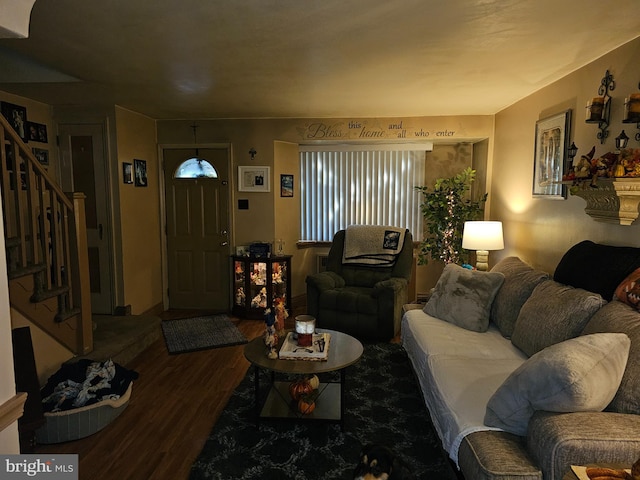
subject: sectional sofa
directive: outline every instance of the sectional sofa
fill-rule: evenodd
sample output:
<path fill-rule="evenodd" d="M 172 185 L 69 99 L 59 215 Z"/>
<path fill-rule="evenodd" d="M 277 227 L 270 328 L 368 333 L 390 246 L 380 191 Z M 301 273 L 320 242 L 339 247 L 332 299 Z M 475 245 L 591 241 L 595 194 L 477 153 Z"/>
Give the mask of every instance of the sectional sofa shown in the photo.
<path fill-rule="evenodd" d="M 411 360 L 430 414 L 443 446 L 467 480 L 484 479 L 559 480 L 575 465 L 604 462 L 631 464 L 640 457 L 640 313 L 637 309 L 640 298 L 635 292 L 636 279 L 640 279 L 640 248 L 608 246 L 585 241 L 568 250 L 552 275 L 535 269 L 516 257 L 503 258 L 490 272 L 470 271 L 456 265 L 447 265 L 426 305 L 407 309 L 402 320 L 401 340 Z"/>

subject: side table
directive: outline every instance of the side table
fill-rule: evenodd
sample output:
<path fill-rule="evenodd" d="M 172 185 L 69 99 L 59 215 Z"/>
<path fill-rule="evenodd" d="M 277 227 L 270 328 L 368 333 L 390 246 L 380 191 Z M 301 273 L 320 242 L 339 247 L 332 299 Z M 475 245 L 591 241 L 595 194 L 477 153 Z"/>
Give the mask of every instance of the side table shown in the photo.
<path fill-rule="evenodd" d="M 254 368 L 255 402 L 257 422 L 267 418 L 298 420 L 321 420 L 338 422 L 344 430 L 344 397 L 346 382 L 346 368 L 359 360 L 363 353 L 363 346 L 356 338 L 344 333 L 325 329 L 317 331 L 328 332 L 331 336 L 327 361 L 289 360 L 269 359 L 266 354 L 266 348 L 261 336 L 245 344 L 244 355 Z M 301 415 L 292 403 L 288 391 L 290 381 L 277 381 L 276 374 L 311 375 L 339 371 L 339 382 L 321 382 L 318 388 L 320 393 L 315 410 L 311 414 Z M 260 398 L 260 371 L 265 371 L 270 374 L 270 388 L 264 400 Z M 278 351 L 282 344 L 283 339 L 279 340 Z"/>

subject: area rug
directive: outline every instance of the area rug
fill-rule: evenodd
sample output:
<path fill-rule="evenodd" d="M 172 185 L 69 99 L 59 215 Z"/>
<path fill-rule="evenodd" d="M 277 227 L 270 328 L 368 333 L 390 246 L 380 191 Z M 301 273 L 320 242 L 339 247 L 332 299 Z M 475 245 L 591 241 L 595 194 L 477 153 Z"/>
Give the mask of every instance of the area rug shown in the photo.
<path fill-rule="evenodd" d="M 302 480 L 325 479 L 351 479 L 362 447 L 370 442 L 388 446 L 398 453 L 413 471 L 416 479 L 456 479 L 455 473 L 442 449 L 429 417 L 407 356 L 403 348 L 397 344 L 366 344 L 364 354 L 360 361 L 347 369 L 345 403 L 346 408 L 344 433 L 339 425 L 308 421 L 288 422 L 264 419 L 257 428 L 255 423 L 253 369 L 251 369 L 232 395 L 191 470 L 190 479 L 298 479 Z"/>
<path fill-rule="evenodd" d="M 247 343 L 247 339 L 231 321 L 227 315 L 221 315 L 203 316 L 183 319 L 163 321 L 161 325 L 169 354 L 184 353 L 213 348 L 236 345 Z"/>

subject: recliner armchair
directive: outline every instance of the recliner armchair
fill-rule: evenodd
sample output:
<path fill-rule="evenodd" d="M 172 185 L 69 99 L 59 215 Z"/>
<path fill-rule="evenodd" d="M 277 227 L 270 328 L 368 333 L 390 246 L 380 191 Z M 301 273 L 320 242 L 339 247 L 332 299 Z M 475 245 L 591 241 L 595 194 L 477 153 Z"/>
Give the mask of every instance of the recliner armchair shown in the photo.
<path fill-rule="evenodd" d="M 341 230 L 334 235 L 327 261 L 327 271 L 307 276 L 307 312 L 316 318 L 317 326 L 347 333 L 359 338 L 387 341 L 399 333 L 403 305 L 408 302 L 408 284 L 411 276 L 413 263 L 413 242 L 411 232 L 406 231 L 402 248 L 393 265 L 389 267 L 343 264 L 345 230 Z"/>

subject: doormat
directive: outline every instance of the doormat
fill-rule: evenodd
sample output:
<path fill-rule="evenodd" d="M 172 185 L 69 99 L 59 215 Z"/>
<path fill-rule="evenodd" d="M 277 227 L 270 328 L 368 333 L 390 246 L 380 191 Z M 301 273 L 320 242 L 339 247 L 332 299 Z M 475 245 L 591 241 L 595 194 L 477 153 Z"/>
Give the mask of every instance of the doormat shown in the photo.
<path fill-rule="evenodd" d="M 174 320 L 162 321 L 162 329 L 169 354 L 185 353 L 214 348 L 244 344 L 247 343 L 247 339 L 231 321 L 227 315 L 219 315 L 205 316 Z"/>

